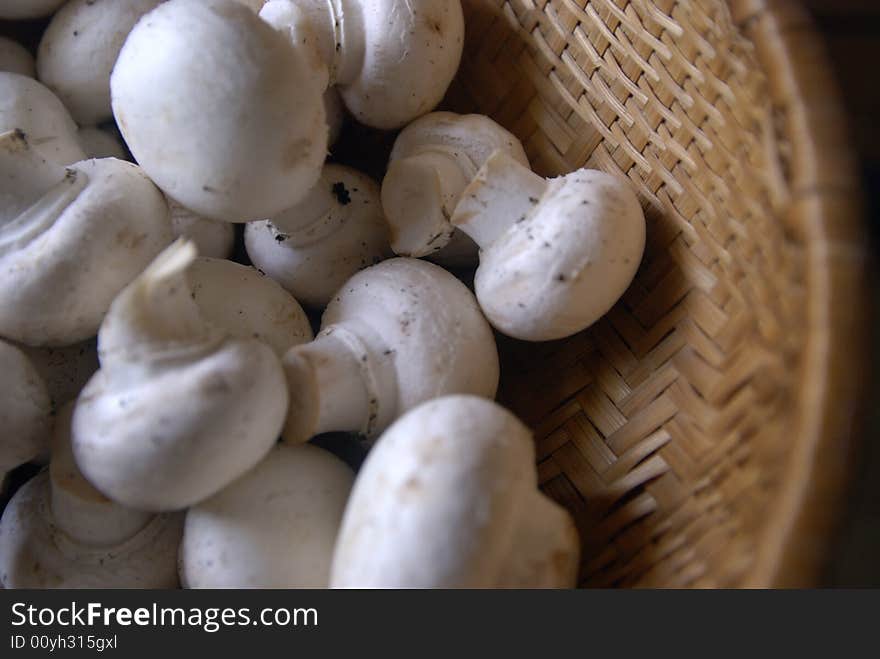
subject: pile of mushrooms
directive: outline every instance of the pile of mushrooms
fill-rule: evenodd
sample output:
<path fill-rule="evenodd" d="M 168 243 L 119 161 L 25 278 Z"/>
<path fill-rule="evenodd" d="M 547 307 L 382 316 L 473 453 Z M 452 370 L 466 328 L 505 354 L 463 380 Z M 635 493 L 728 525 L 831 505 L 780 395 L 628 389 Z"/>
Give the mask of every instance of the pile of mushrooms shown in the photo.
<path fill-rule="evenodd" d="M 633 187 L 619 175 L 583 169 L 549 180 L 532 171 L 522 142 L 491 118 L 437 110 L 460 64 L 465 26 L 459 0 L 8 0 L 0 3 L 0 20 L 43 19 L 46 28 L 35 49 L 0 37 L 0 423 L 0 474 L 40 471 L 12 493 L 0 520 L 0 586 L 16 587 L 567 588 L 577 583 L 580 541 L 570 514 L 539 491 L 531 433 L 515 415 L 494 402 L 501 374 L 495 333 L 531 342 L 563 338 L 589 328 L 617 302 L 636 274 L 645 246 L 645 218 Z M 391 147 L 370 166 L 345 160 L 366 134 Z"/>

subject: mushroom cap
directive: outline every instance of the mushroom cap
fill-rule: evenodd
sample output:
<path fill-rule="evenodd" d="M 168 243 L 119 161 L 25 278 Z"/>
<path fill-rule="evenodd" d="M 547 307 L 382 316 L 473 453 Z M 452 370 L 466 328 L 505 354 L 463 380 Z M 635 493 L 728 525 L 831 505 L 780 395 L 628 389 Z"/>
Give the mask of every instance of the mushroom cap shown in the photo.
<path fill-rule="evenodd" d="M 85 127 L 79 129 L 78 135 L 80 144 L 86 154 L 87 159 L 110 158 L 116 158 L 120 160 L 129 160 L 122 142 L 117 137 L 107 130 L 94 127 Z"/>
<path fill-rule="evenodd" d="M 323 449 L 306 444 L 296 446 L 280 445 L 275 447 L 259 465 L 209 499 L 188 510 L 180 556 L 180 579 L 187 588 L 327 588 L 333 549 L 346 503 L 355 475 L 342 461 Z"/>
<path fill-rule="evenodd" d="M 372 127 L 388 130 L 401 127 L 433 109 L 442 99 L 459 67 L 464 41 L 464 18 L 459 0 L 375 0 L 361 3 L 343 2 L 343 15 L 347 24 L 346 29 L 358 29 L 348 25 L 349 19 L 358 22 L 363 30 L 363 59 L 358 72 L 349 79 L 337 80 L 337 85 L 346 107 L 357 120 Z"/>
<path fill-rule="evenodd" d="M 537 488 L 531 433 L 515 416 L 491 401 L 471 396 L 449 396 L 425 402 L 398 419 L 378 440 L 359 473 L 346 508 L 333 559 L 330 587 L 355 588 L 418 588 L 493 587 L 497 582 L 518 527 L 520 512 Z"/>
<path fill-rule="evenodd" d="M 389 167 L 382 184 L 382 200 L 392 237 L 392 247 L 396 253 L 408 256 L 424 256 L 435 252 L 439 262 L 476 265 L 478 248 L 470 239 L 459 235 L 446 254 L 440 254 L 452 241 L 455 231 L 449 221 L 462 192 L 486 160 L 497 150 L 503 151 L 515 161 L 527 167 L 529 163 L 520 141 L 512 134 L 488 117 L 475 114 L 462 115 L 449 112 L 432 112 L 411 123 L 397 137 L 390 156 Z"/>
<path fill-rule="evenodd" d="M 277 357 L 267 345 L 256 341 L 228 341 L 220 348 L 196 360 L 169 367 L 138 382 L 118 384 L 101 368 L 85 387 L 78 400 L 73 423 L 74 451 L 83 474 L 106 496 L 131 508 L 158 511 L 183 509 L 209 497 L 259 462 L 277 441 L 287 410 L 287 385 Z"/>
<path fill-rule="evenodd" d="M 182 515 L 158 515 L 132 537 L 114 546 L 92 546 L 75 540 L 60 530 L 52 512 L 50 477 L 47 469 L 23 485 L 8 504 L 0 521 L 0 579 L 4 588 L 177 588 L 176 560 L 182 529 Z"/>
<path fill-rule="evenodd" d="M 206 321 L 224 330 L 229 336 L 239 339 L 256 339 L 265 343 L 280 357 L 291 347 L 312 341 L 313 333 L 308 318 L 299 303 L 277 283 L 253 268 L 226 260 L 200 257 L 190 266 L 187 273 L 193 297 Z"/>
<path fill-rule="evenodd" d="M 14 73 L 33 78 L 36 76 L 36 67 L 34 58 L 29 51 L 17 42 L 4 37 L 0 37 L 0 72 L 5 72 Z"/>
<path fill-rule="evenodd" d="M 0 268 L 7 274 L 0 278 L 0 334 L 29 345 L 70 345 L 94 336 L 114 297 L 173 239 L 166 202 L 160 192 L 136 165 L 111 158 L 79 162 L 69 168 L 67 176 L 40 200 L 46 206 L 37 211 L 32 207 L 27 213 L 30 224 L 27 232 L 17 232 L 13 222 L 0 231 Z"/>
<path fill-rule="evenodd" d="M 44 381 L 52 403 L 56 409 L 76 398 L 99 367 L 96 338 L 94 337 L 83 342 L 63 347 L 34 347 L 23 345 L 17 346 L 24 352 Z"/>
<path fill-rule="evenodd" d="M 62 5 L 67 0 L 0 0 L 0 19 L 14 19 L 12 20 L 39 18 L 46 16 L 52 13 Z"/>
<path fill-rule="evenodd" d="M 51 402 L 45 383 L 32 363 L 21 350 L 9 343 L 0 340 L 0 371 L 3 375 L 3 386 L 0 395 L 0 426 L 3 430 L 0 436 L 0 475 L 44 453 L 47 449 L 52 425 L 51 412 Z"/>
<path fill-rule="evenodd" d="M 61 101 L 45 86 L 32 78 L 12 73 L 0 72 L 0 133 L 17 129 L 25 134 L 33 148 L 48 160 L 64 165 L 68 165 L 84 159 L 85 155 L 78 141 L 78 130 L 74 121 Z"/>
<path fill-rule="evenodd" d="M 163 191 L 200 216 L 238 223 L 272 216 L 296 204 L 318 179 L 327 149 L 327 129 L 322 98 L 325 75 L 311 66 L 311 61 L 246 6 L 227 0 L 168 0 L 143 17 L 132 30 L 121 51 L 111 77 L 112 108 L 122 133 L 136 160 Z"/>
<path fill-rule="evenodd" d="M 199 216 L 168 197 L 171 214 L 172 230 L 176 236 L 189 238 L 196 244 L 199 255 L 219 259 L 226 259 L 231 255 L 234 248 L 235 236 L 235 230 L 232 224 Z"/>
<path fill-rule="evenodd" d="M 559 339 L 580 332 L 603 316 L 623 294 L 634 278 L 644 252 L 646 231 L 644 214 L 631 185 L 623 178 L 593 170 L 581 170 L 552 180 L 538 203 L 531 208 L 523 221 L 517 222 L 480 253 L 480 265 L 475 276 L 475 290 L 483 312 L 496 329 L 515 338 L 534 341 Z"/>
<path fill-rule="evenodd" d="M 277 440 L 286 417 L 288 402 L 286 380 L 278 357 L 269 346 L 258 340 L 229 338 L 229 332 L 206 321 L 201 307 L 194 298 L 186 273 L 197 257 L 193 243 L 180 239 L 163 251 L 114 301 L 100 329 L 98 341 L 101 368 L 79 396 L 73 420 L 73 443 L 76 460 L 86 478 L 108 497 L 131 508 L 154 511 L 183 509 L 212 495 L 258 463 Z"/>
<path fill-rule="evenodd" d="M 159 5 L 162 0 L 69 0 L 54 16 L 43 34 L 37 53 L 37 68 L 39 79 L 61 99 L 77 123 L 88 126 L 97 124 L 112 117 L 110 93 L 110 75 L 121 48 L 129 32 L 142 15 Z"/>
<path fill-rule="evenodd" d="M 350 328 L 356 334 L 368 331 L 387 347 L 383 358 L 392 361 L 397 375 L 397 416 L 426 400 L 451 393 L 476 395 L 494 399 L 499 379 L 498 355 L 492 331 L 467 287 L 443 268 L 421 260 L 405 258 L 393 258 L 361 271 L 346 282 L 327 307 L 322 317 L 321 334 L 338 325 Z"/>
<path fill-rule="evenodd" d="M 319 182 L 300 203 L 270 221 L 252 222 L 245 225 L 245 243 L 248 254 L 255 266 L 280 283 L 300 301 L 314 307 L 324 307 L 340 287 L 358 271 L 392 256 L 377 184 L 367 175 L 345 166 L 329 164 L 324 167 Z"/>

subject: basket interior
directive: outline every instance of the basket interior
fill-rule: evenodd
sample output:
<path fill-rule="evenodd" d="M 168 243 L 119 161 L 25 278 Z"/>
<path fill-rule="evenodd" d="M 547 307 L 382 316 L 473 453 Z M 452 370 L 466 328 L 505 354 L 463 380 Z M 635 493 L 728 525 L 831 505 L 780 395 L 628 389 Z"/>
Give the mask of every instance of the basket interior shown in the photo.
<path fill-rule="evenodd" d="M 621 173 L 635 184 L 649 219 L 646 254 L 635 282 L 609 315 L 590 329 L 567 340 L 537 344 L 501 340 L 502 376 L 500 399 L 535 428 L 541 487 L 573 513 L 582 538 L 583 554 L 580 583 L 584 586 L 735 586 L 743 583 L 752 569 L 792 443 L 805 331 L 804 244 L 796 228 L 787 223 L 789 150 L 753 43 L 742 35 L 725 0 L 464 0 L 467 34 L 463 66 L 446 102 L 452 110 L 488 113 L 522 140 L 535 171 L 551 177 L 584 166 Z"/>

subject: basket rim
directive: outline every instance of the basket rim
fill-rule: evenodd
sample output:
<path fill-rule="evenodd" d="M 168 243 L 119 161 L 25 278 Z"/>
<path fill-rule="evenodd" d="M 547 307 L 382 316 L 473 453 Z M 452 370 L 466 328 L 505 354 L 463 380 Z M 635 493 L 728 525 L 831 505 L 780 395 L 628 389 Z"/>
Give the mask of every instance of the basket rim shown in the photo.
<path fill-rule="evenodd" d="M 807 329 L 793 428 L 795 440 L 759 543 L 755 563 L 744 583 L 748 587 L 804 587 L 820 584 L 846 502 L 846 496 L 855 465 L 853 457 L 866 401 L 861 364 L 868 346 L 867 311 L 869 297 L 864 283 L 868 260 L 862 208 L 862 190 L 845 124 L 845 113 L 824 46 L 811 17 L 798 0 L 729 0 L 735 22 L 754 44 L 770 83 L 772 102 L 786 114 L 792 162 L 799 163 L 792 177 L 790 206 L 799 210 L 806 249 Z M 833 173 L 822 161 L 835 164 Z"/>

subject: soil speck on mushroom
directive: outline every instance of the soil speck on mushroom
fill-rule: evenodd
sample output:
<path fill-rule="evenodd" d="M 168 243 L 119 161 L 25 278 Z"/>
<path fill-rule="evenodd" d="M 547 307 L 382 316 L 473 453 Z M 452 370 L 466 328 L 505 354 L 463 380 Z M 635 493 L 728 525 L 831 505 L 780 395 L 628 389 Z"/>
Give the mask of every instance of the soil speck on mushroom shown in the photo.
<path fill-rule="evenodd" d="M 343 182 L 339 181 L 334 183 L 332 187 L 332 192 L 337 202 L 342 205 L 348 205 L 351 201 L 351 196 Z"/>

